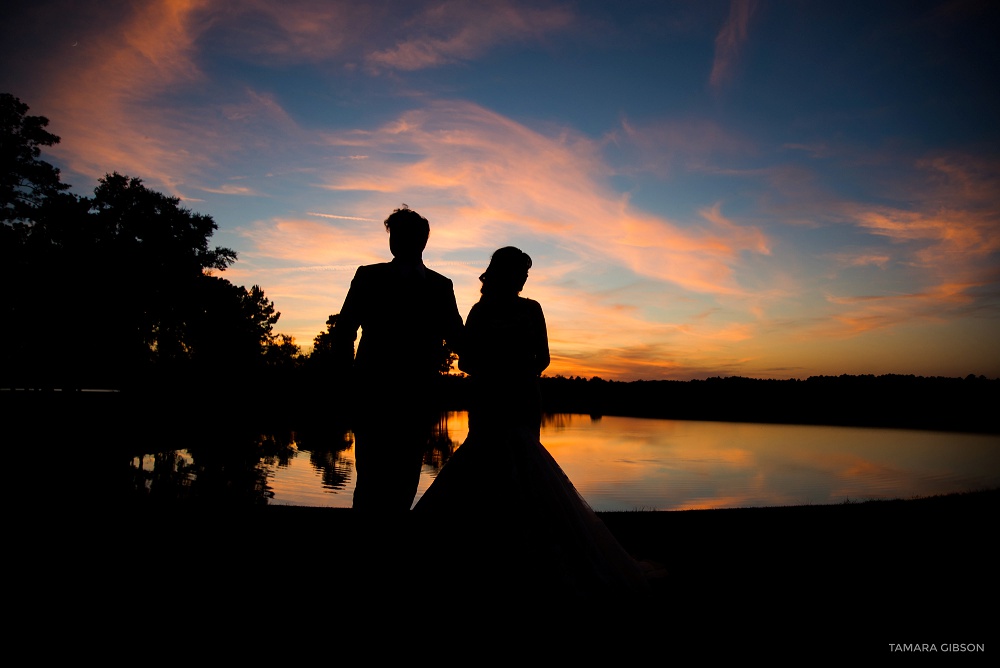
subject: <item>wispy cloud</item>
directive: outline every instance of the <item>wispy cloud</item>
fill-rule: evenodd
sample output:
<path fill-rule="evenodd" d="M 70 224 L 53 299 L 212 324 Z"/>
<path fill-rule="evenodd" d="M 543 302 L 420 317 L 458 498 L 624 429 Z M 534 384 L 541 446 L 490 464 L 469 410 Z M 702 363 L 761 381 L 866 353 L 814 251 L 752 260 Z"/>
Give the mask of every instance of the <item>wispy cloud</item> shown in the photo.
<path fill-rule="evenodd" d="M 744 160 L 755 153 L 757 149 L 754 143 L 713 121 L 701 118 L 667 118 L 637 123 L 627 119 L 622 120 L 620 131 L 611 132 L 606 139 L 614 159 L 613 163 L 620 172 L 651 174 L 666 178 L 685 173 L 718 173 L 733 169 L 733 160 Z"/>
<path fill-rule="evenodd" d="M 265 0 L 252 0 L 232 6 L 213 2 L 218 23 L 214 34 L 231 51 L 248 60 L 264 58 L 271 62 L 325 62 L 347 71 L 360 67 L 371 74 L 392 71 L 410 71 L 473 59 L 504 43 L 543 39 L 546 35 L 563 30 L 572 25 L 574 16 L 566 8 L 554 5 L 548 7 L 510 0 L 491 0 L 473 3 L 456 1 L 399 3 L 385 0 L 360 3 L 347 0 L 290 0 L 279 4 Z"/>
<path fill-rule="evenodd" d="M 849 267 L 861 267 L 873 265 L 884 269 L 891 259 L 888 254 L 868 253 L 837 253 L 829 255 L 837 265 Z"/>
<path fill-rule="evenodd" d="M 526 238 L 551 247 L 566 249 L 585 260 L 601 263 L 620 263 L 639 275 L 675 283 L 683 288 L 710 293 L 739 293 L 730 265 L 744 251 L 767 253 L 767 241 L 758 229 L 734 224 L 721 215 L 719 205 L 702 212 L 703 224 L 681 224 L 634 209 L 608 185 L 598 143 L 565 131 L 557 136 L 546 136 L 476 105 L 459 102 L 440 102 L 408 113 L 376 130 L 329 137 L 330 144 L 364 142 L 372 159 L 350 170 L 331 173 L 324 185 L 333 190 L 413 196 L 452 202 L 443 236 L 450 249 L 498 246 L 510 239 Z"/>
<path fill-rule="evenodd" d="M 391 47 L 366 54 L 365 60 L 369 69 L 374 72 L 382 70 L 417 70 L 470 59 L 481 55 L 499 44 L 530 39 L 537 40 L 552 32 L 563 30 L 573 23 L 573 15 L 563 7 L 542 8 L 501 0 L 474 3 L 450 1 L 434 4 L 409 20 L 406 32 L 416 35 L 401 40 Z"/>
<path fill-rule="evenodd" d="M 60 132 L 66 137 L 58 150 L 74 170 L 91 175 L 101 175 L 114 169 L 139 173 L 147 179 L 173 185 L 181 169 L 172 169 L 169 165 L 204 163 L 208 157 L 199 153 L 180 154 L 178 148 L 186 145 L 191 124 L 181 116 L 144 108 L 143 104 L 153 96 L 170 88 L 197 84 L 203 76 L 194 59 L 197 28 L 192 17 L 209 3 L 198 0 L 176 0 L 171 2 L 156 2 L 130 8 L 119 20 L 90 35 L 75 51 L 74 56 L 48 83 L 48 105 L 60 119 Z M 135 123 L 141 117 L 145 123 Z"/>
<path fill-rule="evenodd" d="M 369 222 L 377 222 L 376 219 L 353 216 L 348 216 L 314 212 L 307 212 L 307 215 L 331 219 L 360 221 Z"/>
<path fill-rule="evenodd" d="M 224 185 L 216 188 L 204 187 L 199 187 L 199 190 L 215 194 L 236 195 L 258 195 L 260 194 L 250 187 L 233 185 Z"/>
<path fill-rule="evenodd" d="M 741 51 L 749 35 L 749 26 L 751 18 L 756 9 L 756 0 L 731 0 L 729 15 L 716 37 L 715 44 L 715 55 L 709 81 L 710 85 L 714 88 L 718 88 L 729 81 L 733 77 Z"/>
<path fill-rule="evenodd" d="M 1000 256 L 1000 210 L 997 206 L 996 169 L 969 156 L 952 155 L 916 159 L 907 170 L 904 159 L 899 158 L 892 180 L 883 184 L 883 190 L 899 203 L 892 205 L 854 200 L 834 201 L 830 194 L 810 218 L 828 225 L 849 225 L 857 231 L 860 249 L 825 253 L 816 260 L 832 262 L 834 269 L 821 293 L 829 307 L 828 318 L 808 322 L 806 329 L 814 337 L 849 337 L 868 332 L 974 316 L 979 302 L 996 290 L 998 282 L 997 261 Z"/>
<path fill-rule="evenodd" d="M 160 0 L 127 6 L 72 51 L 72 57 L 45 82 L 48 114 L 57 118 L 64 141 L 56 150 L 72 170 L 95 177 L 114 170 L 141 175 L 148 182 L 183 196 L 184 180 L 199 172 L 203 177 L 231 156 L 254 150 L 280 153 L 285 145 L 309 143 L 309 139 L 273 95 L 224 81 L 225 94 L 210 91 L 220 83 L 211 82 L 200 64 L 206 39 L 236 60 L 270 67 L 280 62 L 323 62 L 338 69 L 364 62 L 371 69 L 412 69 L 452 60 L 469 60 L 508 40 L 536 39 L 570 24 L 573 17 L 564 9 L 527 7 L 514 2 L 413 4 L 332 2 L 300 0 L 279 5 L 259 0 L 233 5 L 212 0 Z M 339 157 L 348 162 L 365 161 L 369 156 L 356 152 Z M 184 95 L 203 100 L 204 106 L 180 101 Z"/>

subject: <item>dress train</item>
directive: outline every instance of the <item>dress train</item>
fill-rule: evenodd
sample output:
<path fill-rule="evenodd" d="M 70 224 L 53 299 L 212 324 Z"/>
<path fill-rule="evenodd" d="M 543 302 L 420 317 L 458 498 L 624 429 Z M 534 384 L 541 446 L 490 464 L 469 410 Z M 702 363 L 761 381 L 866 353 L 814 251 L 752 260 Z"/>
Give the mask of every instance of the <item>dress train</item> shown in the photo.
<path fill-rule="evenodd" d="M 580 597 L 644 595 L 649 589 L 641 568 L 622 547 L 582 497 L 548 451 L 539 443 L 537 427 L 514 428 L 492 431 L 474 430 L 443 468 L 414 509 L 415 516 L 432 537 L 454 571 L 452 582 L 461 587 L 477 587 L 476 581 L 487 577 L 498 591 L 510 593 L 525 590 Z"/>

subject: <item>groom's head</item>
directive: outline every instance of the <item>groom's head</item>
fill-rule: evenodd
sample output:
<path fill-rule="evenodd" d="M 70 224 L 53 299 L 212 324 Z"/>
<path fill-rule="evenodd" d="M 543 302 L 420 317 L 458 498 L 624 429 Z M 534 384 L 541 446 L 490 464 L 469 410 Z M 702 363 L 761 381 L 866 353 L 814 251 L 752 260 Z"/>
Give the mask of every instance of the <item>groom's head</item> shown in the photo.
<path fill-rule="evenodd" d="M 410 209 L 404 204 L 402 208 L 397 209 L 383 222 L 390 236 L 390 249 L 394 257 L 401 259 L 411 259 L 420 258 L 429 237 L 429 224 L 427 219 Z"/>

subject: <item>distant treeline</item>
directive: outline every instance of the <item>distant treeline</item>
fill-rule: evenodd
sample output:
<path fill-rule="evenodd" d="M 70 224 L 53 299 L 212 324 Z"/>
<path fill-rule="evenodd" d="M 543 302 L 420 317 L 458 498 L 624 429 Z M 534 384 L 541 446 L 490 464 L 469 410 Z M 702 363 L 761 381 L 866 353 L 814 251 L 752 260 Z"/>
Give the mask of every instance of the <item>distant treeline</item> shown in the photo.
<path fill-rule="evenodd" d="M 686 381 L 644 381 L 622 382 L 577 378 L 545 378 L 542 383 L 544 404 L 548 412 L 575 412 L 592 414 L 679 419 L 914 428 L 997 433 L 1000 429 L 997 407 L 1000 403 L 1000 380 L 971 375 L 964 378 L 927 377 L 908 375 L 842 375 L 811 377 L 805 380 L 776 380 L 733 377 Z"/>
<path fill-rule="evenodd" d="M 815 376 L 804 380 L 776 380 L 735 377 L 685 381 L 608 381 L 597 378 L 541 378 L 544 412 L 669 419 L 926 429 L 1000 434 L 996 406 L 1000 405 L 1000 380 L 981 377 L 951 378 L 895 375 Z M 209 414 L 215 427 L 223 431 L 266 424 L 281 425 L 298 431 L 350 427 L 353 408 L 351 378 L 302 359 L 298 365 L 242 385 L 225 379 L 205 385 L 174 377 L 174 384 L 154 372 L 147 375 L 144 383 L 114 394 L 30 392 L 0 392 L 0 405 L 13 414 L 72 412 L 87 407 L 105 415 L 115 414 L 136 424 L 181 423 L 190 418 L 200 422 Z M 471 378 L 441 375 L 441 411 L 468 411 L 473 394 Z M 385 405 L 387 419 L 391 419 L 392 405 Z"/>

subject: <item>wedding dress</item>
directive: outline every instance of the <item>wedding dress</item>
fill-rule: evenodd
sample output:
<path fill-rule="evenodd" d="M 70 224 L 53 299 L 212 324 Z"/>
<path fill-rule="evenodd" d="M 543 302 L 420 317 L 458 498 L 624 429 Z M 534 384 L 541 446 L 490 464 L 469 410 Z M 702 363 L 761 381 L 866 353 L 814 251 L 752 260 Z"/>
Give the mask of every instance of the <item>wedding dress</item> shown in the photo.
<path fill-rule="evenodd" d="M 475 403 L 470 412 L 470 432 L 414 508 L 414 515 L 431 536 L 436 552 L 449 562 L 446 576 L 454 586 L 472 589 L 485 585 L 503 594 L 526 593 L 592 597 L 645 594 L 649 589 L 640 567 L 624 550 L 539 441 L 540 412 L 536 369 L 549 363 L 543 316 L 537 302 L 517 297 L 503 302 L 480 300 L 468 317 L 466 346 L 460 366 L 473 376 Z"/>

